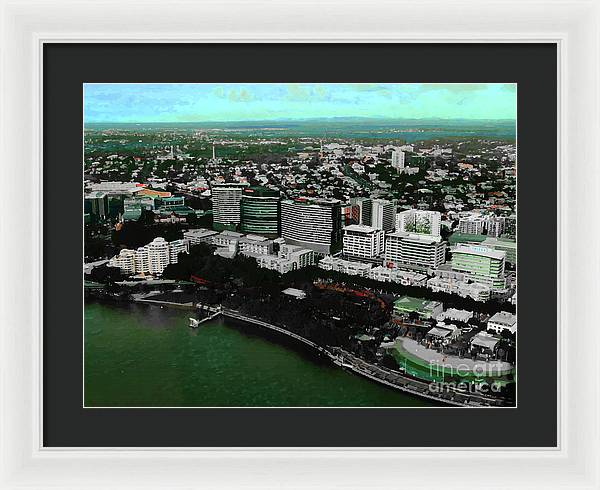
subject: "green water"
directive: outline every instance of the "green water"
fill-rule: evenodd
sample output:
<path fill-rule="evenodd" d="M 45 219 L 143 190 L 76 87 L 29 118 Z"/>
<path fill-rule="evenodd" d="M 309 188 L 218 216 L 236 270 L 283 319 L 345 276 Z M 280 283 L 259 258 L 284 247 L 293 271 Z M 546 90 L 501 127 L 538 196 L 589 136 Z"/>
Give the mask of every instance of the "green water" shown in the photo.
<path fill-rule="evenodd" d="M 245 323 L 221 319 L 203 324 L 194 331 L 187 326 L 190 312 L 137 304 L 119 305 L 89 302 L 85 306 L 85 406 L 176 407 L 203 406 L 274 407 L 297 406 L 329 407 L 350 406 L 430 406 L 432 402 L 416 398 L 344 371 L 287 338 Z"/>

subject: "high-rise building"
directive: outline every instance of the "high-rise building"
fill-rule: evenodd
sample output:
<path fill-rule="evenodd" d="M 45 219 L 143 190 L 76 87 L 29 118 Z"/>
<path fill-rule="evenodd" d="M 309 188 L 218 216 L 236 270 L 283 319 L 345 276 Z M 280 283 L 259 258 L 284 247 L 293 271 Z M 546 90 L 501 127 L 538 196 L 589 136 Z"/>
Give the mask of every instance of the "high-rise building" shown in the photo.
<path fill-rule="evenodd" d="M 423 235 L 440 236 L 441 222 L 441 216 L 440 212 L 434 211 L 410 209 L 397 214 L 396 219 L 396 231 L 404 232 Z"/>
<path fill-rule="evenodd" d="M 359 224 L 371 226 L 372 220 L 372 200 L 369 198 L 362 197 L 360 198 L 352 198 L 349 202 L 353 205 L 357 205 L 359 208 Z"/>
<path fill-rule="evenodd" d="M 170 263 L 178 263 L 178 257 L 180 253 L 189 253 L 190 240 L 183 238 L 185 239 L 176 240 L 169 243 L 169 255 Z"/>
<path fill-rule="evenodd" d="M 342 219 L 342 225 L 347 226 L 355 224 L 360 224 L 360 205 L 349 203 L 351 204 L 346 204 L 341 207 Z"/>
<path fill-rule="evenodd" d="M 157 237 L 151 242 L 135 250 L 122 249 L 119 254 L 110 260 L 109 265 L 113 267 L 117 267 L 127 274 L 143 273 L 158 274 L 162 274 L 165 268 L 171 263 L 178 263 L 178 254 L 184 252 L 189 253 L 189 240 L 184 239 L 168 242 L 163 237 Z"/>
<path fill-rule="evenodd" d="M 212 194 L 213 212 L 213 228 L 217 230 L 228 229 L 235 229 L 239 226 L 241 219 L 241 201 L 243 189 L 246 187 L 246 184 L 236 183 L 225 183 L 223 184 L 217 184 L 213 185 L 211 190 Z"/>
<path fill-rule="evenodd" d="M 487 235 L 493 237 L 498 237 L 502 235 L 504 228 L 504 220 L 502 217 L 490 216 L 487 220 Z"/>
<path fill-rule="evenodd" d="M 480 235 L 484 233 L 486 220 L 481 216 L 472 215 L 467 217 L 461 218 L 459 220 L 459 233 L 466 234 L 475 234 Z"/>
<path fill-rule="evenodd" d="M 273 237 L 278 236 L 280 232 L 279 228 L 280 216 L 280 191 L 261 187 L 251 187 L 243 189 L 241 199 L 241 232 L 246 233 L 258 234 Z"/>
<path fill-rule="evenodd" d="M 504 274 L 506 252 L 478 245 L 458 244 L 451 250 L 452 256 L 451 264 L 452 270 L 465 273 L 467 277 L 475 282 L 486 285 L 495 290 L 499 290 L 504 289 L 506 284 Z"/>
<path fill-rule="evenodd" d="M 398 149 L 392 151 L 392 156 L 391 163 L 392 167 L 396 169 L 396 170 L 400 170 L 404 169 L 405 163 L 405 156 L 404 152 Z"/>
<path fill-rule="evenodd" d="M 376 199 L 372 201 L 372 215 L 371 226 L 374 228 L 380 229 L 387 232 L 393 230 L 395 225 L 395 218 L 396 214 L 395 209 L 395 205 L 389 201 L 381 199 Z"/>
<path fill-rule="evenodd" d="M 115 267 L 119 268 L 123 272 L 129 274 L 134 274 L 136 271 L 136 252 L 132 250 L 126 249 L 122 249 L 118 255 L 112 258 L 109 264 L 111 267 Z"/>
<path fill-rule="evenodd" d="M 287 200 L 281 202 L 281 219 L 282 235 L 287 243 L 311 249 L 318 253 L 330 254 L 339 250 L 342 240 L 342 236 L 340 202 L 337 200 L 303 199 Z"/>
<path fill-rule="evenodd" d="M 511 215 L 513 216 L 508 216 L 503 218 L 504 224 L 504 236 L 511 238 L 515 238 L 516 236 L 517 221 L 515 215 Z"/>
<path fill-rule="evenodd" d="M 446 243 L 442 241 L 440 237 L 411 234 L 403 232 L 395 232 L 385 236 L 385 261 L 388 266 L 415 268 L 419 269 L 436 268 L 445 262 Z"/>
<path fill-rule="evenodd" d="M 85 195 L 84 206 L 84 211 L 90 214 L 92 223 L 105 219 L 109 213 L 108 193 L 104 191 L 93 191 Z"/>
<path fill-rule="evenodd" d="M 363 259 L 373 259 L 383 254 L 384 248 L 384 232 L 375 228 L 363 225 L 351 225 L 344 228 L 343 245 L 343 251 L 344 255 L 351 258 Z"/>
<path fill-rule="evenodd" d="M 135 252 L 135 273 L 149 273 L 150 271 L 149 259 L 149 255 L 147 246 L 143 246 L 138 248 Z"/>
<path fill-rule="evenodd" d="M 487 247 L 497 250 L 506 252 L 506 262 L 512 264 L 516 264 L 517 258 L 517 247 L 515 239 L 506 238 L 500 237 L 502 238 L 487 238 L 481 242 L 481 245 Z"/>
<path fill-rule="evenodd" d="M 146 245 L 148 256 L 149 272 L 152 274 L 161 274 L 170 262 L 170 255 L 169 244 L 163 237 L 156 237 L 153 241 Z"/>

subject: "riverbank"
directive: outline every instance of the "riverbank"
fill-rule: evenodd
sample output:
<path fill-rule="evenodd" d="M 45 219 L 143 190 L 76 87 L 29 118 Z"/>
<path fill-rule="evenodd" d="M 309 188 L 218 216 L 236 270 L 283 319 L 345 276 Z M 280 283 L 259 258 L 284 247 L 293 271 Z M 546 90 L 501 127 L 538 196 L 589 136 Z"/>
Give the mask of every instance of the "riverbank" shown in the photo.
<path fill-rule="evenodd" d="M 286 336 L 308 347 L 320 356 L 327 358 L 332 364 L 345 370 L 385 386 L 405 393 L 412 396 L 433 401 L 444 405 L 466 407 L 497 407 L 506 406 L 504 400 L 475 391 L 468 391 L 463 387 L 449 383 L 442 386 L 411 376 L 405 372 L 391 370 L 367 362 L 340 348 L 323 347 L 291 331 L 256 318 L 250 317 L 242 314 L 238 311 L 229 309 L 222 309 L 220 313 L 223 317 L 252 324 Z M 182 310 L 191 310 L 196 309 L 196 305 L 189 303 L 185 304 L 151 299 L 152 295 L 140 295 L 140 298 L 132 297 L 133 302 Z"/>
<path fill-rule="evenodd" d="M 450 387 L 438 393 L 433 391 L 429 383 L 425 381 L 420 381 L 408 376 L 404 376 L 399 372 L 368 363 L 363 360 L 340 348 L 324 348 L 307 339 L 285 329 L 258 319 L 243 315 L 236 311 L 223 309 L 222 315 L 227 317 L 257 325 L 280 333 L 299 341 L 315 350 L 318 354 L 327 356 L 335 365 L 376 382 L 412 395 L 429 399 L 441 403 L 453 406 L 473 406 L 477 407 L 494 406 L 503 406 L 500 399 L 476 393 L 470 393 L 466 394 Z"/>
<path fill-rule="evenodd" d="M 84 397 L 86 407 L 169 407 L 188 408 L 197 407 L 250 408 L 429 407 L 437 403 L 389 388 L 336 366 L 325 356 L 317 355 L 317 351 L 302 342 L 262 326 L 224 316 L 216 318 L 195 329 L 188 327 L 190 314 L 178 308 L 163 308 L 131 301 L 89 301 L 85 302 Z"/>

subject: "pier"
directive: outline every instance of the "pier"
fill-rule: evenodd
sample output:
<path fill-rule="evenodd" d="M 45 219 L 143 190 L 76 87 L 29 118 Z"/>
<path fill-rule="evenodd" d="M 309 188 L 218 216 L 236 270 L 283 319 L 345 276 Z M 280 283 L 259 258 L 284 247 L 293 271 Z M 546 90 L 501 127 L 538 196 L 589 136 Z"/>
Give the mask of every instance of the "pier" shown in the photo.
<path fill-rule="evenodd" d="M 196 320 L 196 324 L 190 325 L 192 328 L 196 328 L 200 325 L 206 322 L 214 319 L 223 313 L 224 312 L 220 309 L 216 309 L 212 314 L 206 317 L 199 320 Z"/>

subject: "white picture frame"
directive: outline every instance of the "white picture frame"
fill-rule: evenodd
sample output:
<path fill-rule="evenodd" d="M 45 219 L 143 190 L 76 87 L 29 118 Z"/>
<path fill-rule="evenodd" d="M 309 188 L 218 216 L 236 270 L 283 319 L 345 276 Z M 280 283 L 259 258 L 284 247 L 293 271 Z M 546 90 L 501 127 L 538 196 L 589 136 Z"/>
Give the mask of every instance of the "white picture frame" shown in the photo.
<path fill-rule="evenodd" d="M 444 488 L 485 487 L 509 489 L 534 488 L 600 488 L 599 383 L 592 375 L 599 372 L 600 332 L 593 314 L 598 303 L 599 237 L 597 222 L 600 176 L 599 152 L 600 4 L 592 0 L 553 1 L 523 0 L 518 1 L 448 0 L 355 2 L 350 0 L 296 1 L 238 0 L 161 2 L 153 0 L 103 2 L 59 0 L 31 2 L 1 0 L 1 145 L 2 193 L 1 246 L 2 255 L 0 343 L 0 488 L 242 488 Z M 558 215 L 559 353 L 559 444 L 557 448 L 191 448 L 42 448 L 42 439 L 42 147 L 42 50 L 45 42 L 550 42 L 558 45 Z"/>

